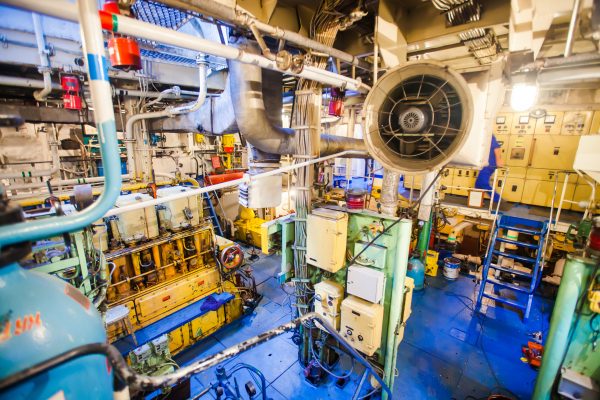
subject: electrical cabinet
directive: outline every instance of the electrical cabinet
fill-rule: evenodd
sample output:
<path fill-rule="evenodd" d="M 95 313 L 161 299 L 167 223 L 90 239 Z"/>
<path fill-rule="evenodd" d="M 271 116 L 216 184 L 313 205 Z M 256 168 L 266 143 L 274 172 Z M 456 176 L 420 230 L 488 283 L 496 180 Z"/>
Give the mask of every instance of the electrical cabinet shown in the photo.
<path fill-rule="evenodd" d="M 456 195 L 467 196 L 469 192 L 469 188 L 474 188 L 476 178 L 478 171 L 476 170 L 464 168 L 455 168 L 453 175 L 452 183 L 453 189 L 452 187 L 451 193 Z"/>
<path fill-rule="evenodd" d="M 344 212 L 323 208 L 314 209 L 308 216 L 307 223 L 307 250 L 306 257 L 307 263 L 327 271 L 334 273 L 341 269 L 345 262 L 347 234 L 348 215 Z"/>
<path fill-rule="evenodd" d="M 595 111 L 593 114 L 592 121 L 590 125 L 590 129 L 589 134 L 592 135 L 599 134 L 600 132 L 600 111 Z"/>
<path fill-rule="evenodd" d="M 369 302 L 351 295 L 342 301 L 341 312 L 340 333 L 355 349 L 369 356 L 373 355 L 380 346 L 381 342 L 382 327 L 384 310 L 383 306 L 379 304 Z"/>
<path fill-rule="evenodd" d="M 545 116 L 536 120 L 535 134 L 538 135 L 548 134 L 551 135 L 557 135 L 561 133 L 562 126 L 563 122 L 564 112 L 548 112 Z"/>
<path fill-rule="evenodd" d="M 495 122 L 493 126 L 493 132 L 496 136 L 498 135 L 509 134 L 512 127 L 512 120 L 513 114 L 509 113 L 498 113 L 495 119 Z"/>
<path fill-rule="evenodd" d="M 533 139 L 533 135 L 510 135 L 508 143 L 509 141 L 507 155 L 505 159 L 505 164 L 510 167 L 527 167 L 529 162 L 532 141 Z"/>
<path fill-rule="evenodd" d="M 532 168 L 540 168 L 565 169 L 572 169 L 579 142 L 579 137 L 575 137 L 558 135 L 535 135 L 532 142 L 529 166 Z"/>
<path fill-rule="evenodd" d="M 586 183 L 578 183 L 575 188 L 572 200 L 577 203 L 582 202 L 589 202 L 591 196 L 592 190 L 591 186 Z M 600 205 L 600 186 L 596 185 L 595 198 L 595 202 Z M 571 209 L 575 211 L 582 211 L 586 210 L 575 203 L 571 205 Z M 565 206 L 569 203 L 564 203 Z M 574 178 L 571 177 L 570 180 Z"/>
<path fill-rule="evenodd" d="M 340 314 L 341 302 L 344 295 L 344 288 L 339 284 L 333 281 L 325 280 L 314 285 L 315 294 L 314 297 L 314 308 L 316 313 L 320 315 L 337 330 L 339 330 Z"/>
<path fill-rule="evenodd" d="M 422 181 L 422 175 L 405 175 L 404 178 L 404 187 L 408 189 L 420 190 L 421 189 Z"/>
<path fill-rule="evenodd" d="M 510 137 L 507 133 L 506 135 L 502 134 L 504 135 L 496 135 L 496 138 L 500 146 L 502 158 L 505 162 L 508 158 L 509 139 Z"/>
<path fill-rule="evenodd" d="M 385 284 L 385 276 L 383 272 L 372 268 L 358 265 L 352 265 L 348 268 L 347 283 L 347 292 L 352 295 L 356 296 L 373 303 L 379 303 L 383 297 Z"/>
<path fill-rule="evenodd" d="M 514 115 L 513 113 L 511 133 L 513 135 L 533 135 L 536 127 L 536 119 L 532 118 L 528 113 L 519 114 L 515 113 Z"/>
<path fill-rule="evenodd" d="M 585 135 L 590 132 L 590 128 L 592 123 L 593 111 L 579 111 L 575 112 L 565 112 L 563 121 L 562 132 L 560 132 L 564 135 Z"/>
<path fill-rule="evenodd" d="M 501 175 L 499 175 L 496 185 L 496 192 L 502 192 L 502 198 L 507 201 L 514 202 L 521 202 L 521 200 L 525 183 L 526 168 L 514 167 L 516 168 L 510 168 L 508 176 L 505 178 Z M 504 189 L 502 190 L 503 185 Z"/>
<path fill-rule="evenodd" d="M 522 198 L 522 202 L 528 204 L 547 207 L 551 206 L 554 193 L 555 181 L 546 179 L 544 180 L 537 180 L 527 178 Z M 565 195 L 566 200 L 572 198 L 574 193 L 575 185 L 573 184 L 567 184 Z M 563 185 L 559 183 L 556 188 L 555 206 L 557 206 L 562 192 Z M 566 202 L 562 208 L 568 209 L 571 207 Z"/>

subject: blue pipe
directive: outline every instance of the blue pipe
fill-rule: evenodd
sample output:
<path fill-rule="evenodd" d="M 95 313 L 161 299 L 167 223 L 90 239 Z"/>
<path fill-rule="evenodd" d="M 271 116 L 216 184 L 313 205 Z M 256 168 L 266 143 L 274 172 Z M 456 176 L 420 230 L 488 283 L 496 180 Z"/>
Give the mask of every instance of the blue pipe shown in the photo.
<path fill-rule="evenodd" d="M 0 249 L 9 245 L 38 240 L 65 233 L 80 230 L 104 216 L 106 212 L 112 208 L 119 195 L 122 181 L 121 176 L 121 165 L 114 116 L 114 111 L 108 78 L 108 63 L 104 54 L 103 39 L 96 1 L 80 0 L 78 2 L 84 52 L 90 85 L 90 89 L 94 106 L 94 115 L 98 132 L 102 162 L 105 169 L 105 184 L 103 193 L 92 205 L 83 211 L 66 216 L 57 217 L 5 226 L 0 227 Z M 81 23 L 81 19 L 85 19 L 88 23 Z M 102 48 L 98 47 L 101 42 Z"/>

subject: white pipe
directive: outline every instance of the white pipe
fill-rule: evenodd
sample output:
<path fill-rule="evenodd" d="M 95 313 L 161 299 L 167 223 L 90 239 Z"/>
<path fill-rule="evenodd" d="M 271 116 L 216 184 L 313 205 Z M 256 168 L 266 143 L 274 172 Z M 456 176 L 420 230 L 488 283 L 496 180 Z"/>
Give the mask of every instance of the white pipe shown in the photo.
<path fill-rule="evenodd" d="M 577 24 L 578 15 L 582 4 L 581 0 L 573 0 L 573 7 L 569 25 L 567 33 L 567 36 L 565 44 L 564 57 L 566 58 L 571 56 L 572 52 L 573 45 L 575 40 L 575 31 Z"/>
<path fill-rule="evenodd" d="M 176 115 L 193 112 L 199 109 L 205 101 L 207 90 L 206 78 L 207 64 L 204 58 L 198 58 L 199 86 L 199 90 L 197 100 L 189 104 L 177 107 L 169 107 L 163 111 L 150 112 L 134 115 L 127 120 L 124 141 L 126 146 L 128 173 L 136 178 L 136 170 L 134 156 L 134 150 L 133 145 L 135 141 L 133 128 L 136 123 L 143 120 L 170 117 Z"/>
<path fill-rule="evenodd" d="M 362 83 L 360 79 L 354 79 L 327 71 L 323 69 L 311 66 L 304 66 L 301 72 L 283 71 L 277 67 L 277 62 L 260 55 L 249 53 L 237 48 L 208 40 L 120 15 L 114 15 L 118 22 L 118 32 L 125 35 L 155 41 L 173 46 L 242 62 L 257 65 L 261 67 L 319 82 L 323 84 L 367 93 L 371 87 Z M 65 0 L 42 1 L 30 0 L 0 0 L 0 2 L 17 8 L 32 10 L 59 18 L 77 22 L 77 12 L 73 5 Z"/>
<path fill-rule="evenodd" d="M 83 184 L 102 183 L 105 181 L 105 177 L 101 177 L 79 178 L 72 179 L 58 180 L 51 180 L 49 181 L 52 187 L 55 188 L 78 185 Z M 32 189 L 48 187 L 46 182 L 33 182 L 35 183 L 17 184 L 11 184 L 8 189 L 13 190 L 17 190 Z M 123 181 L 130 179 L 130 174 L 126 174 L 121 176 Z"/>
<path fill-rule="evenodd" d="M 364 156 L 364 152 L 352 150 L 348 150 L 342 152 L 296 164 L 286 166 L 255 175 L 244 174 L 242 178 L 234 180 L 187 191 L 174 194 L 169 196 L 132 204 L 119 208 L 113 208 L 106 213 L 105 217 L 121 214 L 127 212 L 153 206 L 175 200 L 189 197 L 209 192 L 239 185 L 243 183 L 249 183 L 275 175 L 311 165 L 316 163 L 325 161 L 333 158 L 342 157 L 348 155 Z"/>
<path fill-rule="evenodd" d="M 567 173 L 565 177 L 565 179 L 563 183 L 563 189 L 562 187 L 561 197 L 557 211 L 556 218 L 556 220 L 554 224 L 554 228 L 555 228 L 559 221 L 563 205 L 566 192 L 567 185 L 569 180 L 569 174 Z M 552 223 L 552 221 L 549 222 Z"/>
<path fill-rule="evenodd" d="M 51 72 L 50 63 L 48 55 L 48 50 L 45 42 L 43 30 L 40 17 L 37 13 L 32 13 L 33 24 L 36 41 L 40 59 L 40 65 L 39 69 L 43 76 L 43 80 L 44 84 L 42 89 L 34 92 L 34 98 L 38 101 L 45 101 L 48 95 L 52 90 Z"/>
<path fill-rule="evenodd" d="M 587 184 L 591 186 L 591 192 L 590 199 L 584 213 L 583 219 L 586 219 L 588 215 L 590 207 L 595 203 L 595 193 L 596 187 L 595 183 L 591 181 L 585 176 L 583 174 L 580 170 L 575 170 L 575 171 L 581 178 L 585 180 Z"/>

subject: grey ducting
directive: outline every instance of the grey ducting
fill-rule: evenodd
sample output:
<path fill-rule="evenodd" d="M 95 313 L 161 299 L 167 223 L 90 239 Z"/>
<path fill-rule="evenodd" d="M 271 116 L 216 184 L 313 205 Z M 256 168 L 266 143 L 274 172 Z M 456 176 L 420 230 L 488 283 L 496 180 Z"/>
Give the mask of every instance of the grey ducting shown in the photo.
<path fill-rule="evenodd" d="M 263 152 L 275 154 L 296 154 L 294 137 L 295 131 L 291 129 L 282 128 L 273 124 L 270 120 L 269 113 L 280 113 L 282 107 L 266 110 L 263 95 L 262 70 L 259 66 L 228 60 L 231 97 L 236 120 L 240 132 L 248 142 Z M 346 150 L 353 150 L 366 151 L 364 140 L 331 135 L 321 135 L 320 152 L 323 156 Z M 259 53 L 258 46 L 254 43 L 241 38 L 237 46 L 248 52 Z"/>

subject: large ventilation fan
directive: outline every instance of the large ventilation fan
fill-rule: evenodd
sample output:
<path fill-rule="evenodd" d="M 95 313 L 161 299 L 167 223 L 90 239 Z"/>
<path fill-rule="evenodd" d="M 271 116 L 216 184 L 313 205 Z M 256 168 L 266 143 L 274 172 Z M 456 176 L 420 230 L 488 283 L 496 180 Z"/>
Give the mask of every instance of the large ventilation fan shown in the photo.
<path fill-rule="evenodd" d="M 389 70 L 374 86 L 367 97 L 365 104 L 366 117 L 364 138 L 369 151 L 377 161 L 386 168 L 411 174 L 422 173 L 436 169 L 451 160 L 464 143 L 470 130 L 473 111 L 471 95 L 466 82 L 461 75 L 440 64 L 431 62 L 415 62 Z"/>

